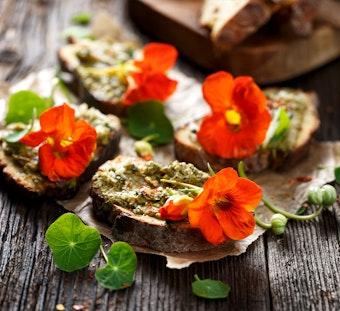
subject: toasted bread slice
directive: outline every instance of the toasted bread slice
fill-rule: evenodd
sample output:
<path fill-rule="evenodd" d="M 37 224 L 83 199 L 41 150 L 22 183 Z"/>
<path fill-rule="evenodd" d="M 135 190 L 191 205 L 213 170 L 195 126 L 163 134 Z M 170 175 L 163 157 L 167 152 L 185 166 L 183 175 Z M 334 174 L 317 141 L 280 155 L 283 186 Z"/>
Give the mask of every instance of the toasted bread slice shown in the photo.
<path fill-rule="evenodd" d="M 311 92 L 307 93 L 300 90 L 272 88 L 269 88 L 264 91 L 268 101 L 268 106 L 273 114 L 279 107 L 284 106 L 290 118 L 290 126 L 286 135 L 279 143 L 260 146 L 255 154 L 247 158 L 241 159 L 228 159 L 207 153 L 200 145 L 195 136 L 200 124 L 200 120 L 191 123 L 181 128 L 175 132 L 175 137 L 174 141 L 176 158 L 181 161 L 192 163 L 198 168 L 206 171 L 209 163 L 215 172 L 225 167 L 232 167 L 237 168 L 238 163 L 242 160 L 246 171 L 255 173 L 268 169 L 273 169 L 277 170 L 294 165 L 306 157 L 308 153 L 310 143 L 315 132 L 318 128 L 320 122 L 318 117 L 317 106 L 318 100 L 316 94 Z"/>
<path fill-rule="evenodd" d="M 134 43 L 130 42 L 117 42 L 109 40 L 91 40 L 81 39 L 60 47 L 57 53 L 58 60 L 63 73 L 62 77 L 65 83 L 74 94 L 81 100 L 98 109 L 104 113 L 108 113 L 120 116 L 124 115 L 125 111 L 125 107 L 122 101 L 123 95 L 127 87 L 126 74 L 124 70 L 124 64 L 129 61 L 140 51 Z"/>
<path fill-rule="evenodd" d="M 90 195 L 93 200 L 93 207 L 95 215 L 112 226 L 112 234 L 116 240 L 127 242 L 132 245 L 146 248 L 157 251 L 169 253 L 177 253 L 190 252 L 210 249 L 216 246 L 207 242 L 198 228 L 191 228 L 188 222 L 184 221 L 170 223 L 160 219 L 158 211 L 172 194 L 185 194 L 190 195 L 183 187 L 161 182 L 162 178 L 195 185 L 201 187 L 210 175 L 197 169 L 192 164 L 182 163 L 175 161 L 167 165 L 162 165 L 152 161 L 145 161 L 139 158 L 119 156 L 102 165 L 92 179 L 90 190 Z"/>
<path fill-rule="evenodd" d="M 82 104 L 79 106 L 75 106 L 76 112 L 76 118 L 82 119 L 88 121 L 96 130 L 98 136 L 97 141 L 97 147 L 93 155 L 93 159 L 89 164 L 84 173 L 79 177 L 60 182 L 53 182 L 40 173 L 36 148 L 23 148 L 22 144 L 18 143 L 12 145 L 6 142 L 4 138 L 11 130 L 7 128 L 0 131 L 0 169 L 2 172 L 9 189 L 22 194 L 26 197 L 34 198 L 41 197 L 50 197 L 56 199 L 68 199 L 74 196 L 82 183 L 90 180 L 99 166 L 107 160 L 113 158 L 119 149 L 119 144 L 121 136 L 121 127 L 120 120 L 115 115 L 104 115 L 94 108 L 88 108 L 86 104 Z"/>

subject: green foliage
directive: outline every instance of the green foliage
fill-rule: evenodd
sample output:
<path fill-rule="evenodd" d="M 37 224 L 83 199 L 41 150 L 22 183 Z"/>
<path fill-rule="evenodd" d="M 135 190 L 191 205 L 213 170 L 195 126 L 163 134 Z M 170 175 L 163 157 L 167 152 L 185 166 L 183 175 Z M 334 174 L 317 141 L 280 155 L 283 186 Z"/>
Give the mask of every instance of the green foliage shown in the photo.
<path fill-rule="evenodd" d="M 192 287 L 193 293 L 197 296 L 204 298 L 210 299 L 227 298 L 229 294 L 230 290 L 230 286 L 220 281 L 208 279 L 202 280 L 199 279 L 197 275 L 195 275 L 195 280 L 192 284 Z"/>
<path fill-rule="evenodd" d="M 5 119 L 6 124 L 14 123 L 17 122 L 21 122 L 25 124 L 28 124 L 32 118 L 33 111 L 36 110 L 36 117 L 39 118 L 40 114 L 49 107 L 49 103 L 35 93 L 30 91 L 24 90 L 25 91 L 20 91 L 11 95 L 9 99 L 8 106 L 8 110 Z"/>
<path fill-rule="evenodd" d="M 95 274 L 97 281 L 104 287 L 112 290 L 116 290 L 125 288 L 130 286 L 133 282 L 134 274 L 136 269 L 137 263 L 137 258 L 135 253 L 129 244 L 122 242 L 117 242 L 112 245 L 107 255 L 107 265 L 103 268 L 98 269 Z"/>
<path fill-rule="evenodd" d="M 155 135 L 155 137 L 152 141 L 152 143 L 161 145 L 168 143 L 172 141 L 174 132 L 172 124 L 166 116 L 164 110 L 164 104 L 158 101 L 151 100 L 131 105 L 127 111 L 127 115 L 128 129 L 131 135 L 135 137 L 140 139 L 150 135 Z"/>
<path fill-rule="evenodd" d="M 336 167 L 334 170 L 335 178 L 336 183 L 340 184 L 340 167 Z"/>
<path fill-rule="evenodd" d="M 85 225 L 77 216 L 72 213 L 66 213 L 61 216 L 52 224 L 51 224 L 46 233 L 46 239 L 49 246 L 52 249 L 54 260 L 59 269 L 69 272 L 84 268 L 88 265 L 100 248 L 101 242 L 101 237 L 98 231 Z"/>
<path fill-rule="evenodd" d="M 88 12 L 82 12 L 80 13 L 74 14 L 71 18 L 72 23 L 77 24 L 81 24 L 81 25 L 89 23 L 92 17 L 92 13 Z"/>
<path fill-rule="evenodd" d="M 285 138 L 290 127 L 290 120 L 284 108 L 280 107 L 280 108 L 276 110 L 272 118 L 272 120 L 269 129 L 268 129 L 266 138 L 263 143 L 263 147 L 274 146 L 279 143 Z"/>

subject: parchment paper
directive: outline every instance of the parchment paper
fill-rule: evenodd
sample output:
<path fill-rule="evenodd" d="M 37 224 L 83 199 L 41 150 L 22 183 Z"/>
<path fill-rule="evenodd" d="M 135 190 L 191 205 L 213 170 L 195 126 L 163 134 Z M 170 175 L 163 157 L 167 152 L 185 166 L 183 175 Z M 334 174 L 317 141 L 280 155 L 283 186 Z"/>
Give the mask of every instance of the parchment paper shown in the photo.
<path fill-rule="evenodd" d="M 334 168 L 340 165 L 340 142 L 313 142 L 310 151 L 310 155 L 305 161 L 289 170 L 280 173 L 268 172 L 247 176 L 252 180 L 259 184 L 263 189 L 264 194 L 268 197 L 279 207 L 292 213 L 296 212 L 307 197 L 307 191 L 311 185 L 322 185 L 334 180 Z M 211 111 L 202 98 L 201 85 L 193 78 L 189 77 L 178 71 L 174 70 L 169 75 L 178 81 L 178 89 L 171 99 L 165 103 L 166 113 L 176 129 L 187 122 L 201 117 Z M 233 241 L 222 247 L 217 247 L 208 251 L 176 254 L 172 253 L 162 253 L 147 249 L 134 247 L 135 251 L 139 252 L 156 254 L 167 257 L 167 267 L 177 269 L 187 267 L 192 263 L 214 260 L 233 255 L 239 255 L 245 252 L 248 246 L 264 233 L 264 229 L 256 226 L 254 233 L 242 241 Z M 6 104 L 9 94 L 21 90 L 32 90 L 44 96 L 50 95 L 51 83 L 56 71 L 52 68 L 31 74 L 25 79 L 13 85 L 0 84 L 0 120 L 3 120 L 6 110 Z M 65 209 L 76 214 L 88 225 L 95 228 L 103 235 L 115 242 L 109 226 L 98 221 L 92 216 L 92 203 L 87 193 L 89 184 L 85 184 L 73 200 L 58 201 Z M 173 143 L 155 149 L 156 154 L 154 160 L 165 165 L 174 160 Z M 120 155 L 135 155 L 133 148 L 134 139 L 130 137 L 126 130 L 124 130 L 120 145 Z M 260 218 L 268 222 L 272 214 L 267 208 L 261 205 L 257 209 Z M 65 99 L 62 93 L 56 92 L 55 97 L 56 104 L 64 103 Z M 297 177 L 311 177 L 310 182 L 299 182 Z"/>

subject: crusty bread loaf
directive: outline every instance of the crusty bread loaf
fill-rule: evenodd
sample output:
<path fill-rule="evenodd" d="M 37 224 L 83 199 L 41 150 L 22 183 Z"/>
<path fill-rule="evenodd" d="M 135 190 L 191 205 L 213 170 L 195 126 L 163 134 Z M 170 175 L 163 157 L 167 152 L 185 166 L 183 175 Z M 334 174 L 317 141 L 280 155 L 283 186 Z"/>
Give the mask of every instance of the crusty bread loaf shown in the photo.
<path fill-rule="evenodd" d="M 245 38 L 254 33 L 262 26 L 268 22 L 272 15 L 276 7 L 271 1 L 259 0 L 241 0 L 237 1 L 231 0 L 204 0 L 200 20 L 200 25 L 210 30 L 210 36 L 212 41 L 218 49 L 225 51 L 228 50 L 245 39 Z"/>
<path fill-rule="evenodd" d="M 269 88 L 264 91 L 268 101 L 268 107 L 270 107 L 272 102 L 284 102 L 290 107 L 291 125 L 286 138 L 278 145 L 274 147 L 260 147 L 255 154 L 247 158 L 241 159 L 228 159 L 207 153 L 200 145 L 195 136 L 200 124 L 200 120 L 188 124 L 175 132 L 175 137 L 174 141 L 176 158 L 180 161 L 192 163 L 198 168 L 206 171 L 209 163 L 214 170 L 216 171 L 229 166 L 236 168 L 238 164 L 242 159 L 246 172 L 260 172 L 268 168 L 278 170 L 284 167 L 289 167 L 294 165 L 306 157 L 308 153 L 310 143 L 315 132 L 318 128 L 320 123 L 316 106 L 318 101 L 316 94 L 311 92 L 307 93 L 300 90 Z"/>
<path fill-rule="evenodd" d="M 76 108 L 76 117 L 80 118 L 89 122 L 96 129 L 98 137 L 97 140 L 97 147 L 93 155 L 93 160 L 90 162 L 85 171 L 81 176 L 66 181 L 58 182 L 53 182 L 41 174 L 39 169 L 37 152 L 36 149 L 29 148 L 29 153 L 22 154 L 15 148 L 20 148 L 20 146 L 12 147 L 5 142 L 3 138 L 9 133 L 8 129 L 0 130 L 0 169 L 7 185 L 9 189 L 21 194 L 26 197 L 32 198 L 43 197 L 49 197 L 57 199 L 68 199 L 74 196 L 82 183 L 90 180 L 99 166 L 107 160 L 113 158 L 119 149 L 119 143 L 121 136 L 121 127 L 120 120 L 115 115 L 104 115 L 97 110 L 93 108 L 88 109 L 87 105 L 83 104 Z"/>
<path fill-rule="evenodd" d="M 110 40 L 87 40 L 83 39 L 74 41 L 59 48 L 57 55 L 60 66 L 63 73 L 62 77 L 67 87 L 81 100 L 98 109 L 104 113 L 108 113 L 120 116 L 124 115 L 126 107 L 123 105 L 122 98 L 127 86 L 127 82 L 123 72 L 119 67 L 133 57 L 134 53 L 139 53 L 136 45 L 130 42 L 113 42 Z"/>
<path fill-rule="evenodd" d="M 145 161 L 139 158 L 120 156 L 103 164 L 93 177 L 90 189 L 90 195 L 93 200 L 93 207 L 95 215 L 112 226 L 112 234 L 117 241 L 124 241 L 134 246 L 143 247 L 156 251 L 171 253 L 191 252 L 209 249 L 215 247 L 204 239 L 199 229 L 190 227 L 189 223 L 185 221 L 173 222 L 167 222 L 160 219 L 158 209 L 162 207 L 172 193 L 185 193 L 182 186 L 175 186 L 159 181 L 163 178 L 193 184 L 197 186 L 202 186 L 209 176 L 207 173 L 200 171 L 191 164 L 183 163 L 176 161 L 165 166 L 159 164 L 152 161 Z"/>
<path fill-rule="evenodd" d="M 281 27 L 287 28 L 287 24 L 294 34 L 308 36 L 312 31 L 313 23 L 317 8 L 317 0 L 240 0 L 236 1 L 232 0 L 204 0 L 200 18 L 200 25 L 210 31 L 210 37 L 216 48 L 221 51 L 226 51 L 243 41 L 248 37 L 258 31 L 274 17 L 278 19 L 278 23 L 273 23 L 277 26 L 279 31 Z"/>

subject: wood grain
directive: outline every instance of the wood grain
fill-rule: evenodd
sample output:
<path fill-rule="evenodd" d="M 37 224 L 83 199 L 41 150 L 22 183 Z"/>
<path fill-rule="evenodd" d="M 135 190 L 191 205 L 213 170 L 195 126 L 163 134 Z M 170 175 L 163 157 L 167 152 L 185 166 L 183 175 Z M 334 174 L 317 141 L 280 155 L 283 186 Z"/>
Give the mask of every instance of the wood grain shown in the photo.
<path fill-rule="evenodd" d="M 76 310 L 76 306 L 85 310 L 164 310 L 168 311 L 197 310 L 340 310 L 339 272 L 340 218 L 339 205 L 332 207 L 317 220 L 303 223 L 290 222 L 284 237 L 275 237 L 269 232 L 252 244 L 245 254 L 235 257 L 230 257 L 217 261 L 193 265 L 183 270 L 171 270 L 165 267 L 166 263 L 164 258 L 152 255 L 138 254 L 138 264 L 133 287 L 115 292 L 103 289 L 92 276 L 96 268 L 105 264 L 103 258 L 98 254 L 89 267 L 73 273 L 63 273 L 55 267 L 52 254 L 45 240 L 45 233 L 49 225 L 65 211 L 55 203 L 48 201 L 26 201 L 9 192 L 4 182 L 0 178 L 0 310 L 18 311 L 23 310 L 55 310 L 56 304 L 63 304 L 66 310 Z M 48 0 L 0 0 L 0 82 L 15 82 L 33 71 L 56 65 L 56 50 L 63 41 L 60 37 L 61 31 L 71 24 L 70 19 L 72 13 L 104 9 L 124 25 L 126 30 L 137 35 L 143 41 L 151 41 L 153 37 L 148 37 L 130 20 L 125 7 L 127 0 L 60 0 L 56 1 Z M 306 90 L 316 90 L 321 98 L 319 108 L 322 124 L 316 138 L 322 140 L 340 140 L 340 87 L 340 60 L 335 61 L 296 79 L 285 82 L 284 86 L 300 87 Z M 198 298 L 191 293 L 191 286 L 195 273 L 201 278 L 217 279 L 229 283 L 231 290 L 229 298 L 211 301 Z M 185 58 L 180 58 L 177 65 L 183 72 L 201 81 L 207 73 L 188 63 Z M 15 58 L 5 58 L 5 50 L 15 50 Z M 9 29 L 15 29 L 15 36 L 5 35 Z M 104 248 L 110 247 L 104 239 Z"/>

